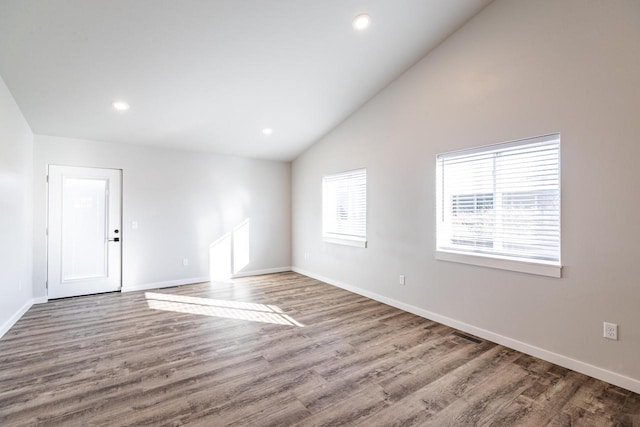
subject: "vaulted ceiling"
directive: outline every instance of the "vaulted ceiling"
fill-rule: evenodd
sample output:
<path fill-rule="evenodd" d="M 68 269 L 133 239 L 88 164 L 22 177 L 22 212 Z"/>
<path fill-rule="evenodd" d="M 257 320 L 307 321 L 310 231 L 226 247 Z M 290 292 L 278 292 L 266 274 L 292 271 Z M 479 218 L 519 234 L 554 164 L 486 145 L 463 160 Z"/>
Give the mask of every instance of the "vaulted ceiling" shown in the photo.
<path fill-rule="evenodd" d="M 483 8 L 489 0 L 105 0 L 0 0 L 0 72 L 35 134 L 51 135 L 209 151 L 264 159 L 291 160 L 344 119 Z M 362 12 L 371 16 L 370 27 L 356 32 L 351 21 Z M 115 112 L 111 104 L 118 99 L 131 104 L 127 112 Z M 271 135 L 262 134 L 264 128 L 274 129 Z"/>

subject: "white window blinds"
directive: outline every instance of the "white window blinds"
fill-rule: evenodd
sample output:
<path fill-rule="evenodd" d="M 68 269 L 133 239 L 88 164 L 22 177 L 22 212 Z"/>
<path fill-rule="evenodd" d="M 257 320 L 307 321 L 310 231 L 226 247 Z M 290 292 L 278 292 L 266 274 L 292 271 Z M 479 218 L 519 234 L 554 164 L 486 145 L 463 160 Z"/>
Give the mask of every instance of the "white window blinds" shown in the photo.
<path fill-rule="evenodd" d="M 365 242 L 366 238 L 366 186 L 367 180 L 366 169 L 360 169 L 324 176 L 323 181 L 323 237 L 328 238 L 334 238 Z"/>
<path fill-rule="evenodd" d="M 560 265 L 560 134 L 554 134 L 530 139 L 441 154 L 437 156 L 436 168 L 437 194 L 437 250 L 450 251 L 556 265 Z"/>

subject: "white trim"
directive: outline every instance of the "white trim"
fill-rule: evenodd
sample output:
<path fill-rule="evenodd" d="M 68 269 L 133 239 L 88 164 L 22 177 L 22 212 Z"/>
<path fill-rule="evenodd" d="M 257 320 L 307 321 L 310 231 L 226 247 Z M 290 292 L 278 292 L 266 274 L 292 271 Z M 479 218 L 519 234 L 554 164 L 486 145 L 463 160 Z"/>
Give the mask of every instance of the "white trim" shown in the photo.
<path fill-rule="evenodd" d="M 343 237 L 341 238 L 329 236 L 323 236 L 323 241 L 327 243 L 339 244 L 344 245 L 358 247 L 367 248 L 367 243 L 366 239 L 356 238 L 351 238 Z"/>
<path fill-rule="evenodd" d="M 0 338 L 2 338 L 29 309 L 30 309 L 34 302 L 34 300 L 30 299 L 9 318 L 0 328 Z"/>
<path fill-rule="evenodd" d="M 33 299 L 33 304 L 38 304 L 47 303 L 48 301 L 48 297 L 44 296 L 40 296 L 42 297 L 37 297 Z"/>
<path fill-rule="evenodd" d="M 162 288 L 178 286 L 198 283 L 209 282 L 211 278 L 207 277 L 198 277 L 194 278 L 180 279 L 169 281 L 158 282 L 135 285 L 123 285 L 121 289 L 122 293 Z"/>
<path fill-rule="evenodd" d="M 278 273 L 283 272 L 292 271 L 292 267 L 287 266 L 285 267 L 281 267 L 265 269 L 257 270 L 242 272 L 237 273 L 232 275 L 231 278 L 237 278 L 255 276 L 267 274 Z"/>
<path fill-rule="evenodd" d="M 607 370 L 539 347 L 474 326 L 394 299 L 354 286 L 345 284 L 307 271 L 294 266 L 292 271 L 369 298 L 417 315 L 502 345 L 564 367 L 640 394 L 640 380 Z"/>
<path fill-rule="evenodd" d="M 545 264 L 495 257 L 457 252 L 444 250 L 436 250 L 435 258 L 438 260 L 461 263 L 485 267 L 514 271 L 557 278 L 561 277 L 562 266 L 558 265 Z"/>
<path fill-rule="evenodd" d="M 212 280 L 209 276 L 202 276 L 204 277 L 199 277 L 175 280 L 134 285 L 126 285 L 122 286 L 121 291 L 123 293 L 162 288 L 209 282 Z M 266 274 L 284 272 L 293 270 L 289 265 L 285 267 L 281 267 L 243 272 L 232 275 L 231 279 L 237 278 L 261 275 Z"/>

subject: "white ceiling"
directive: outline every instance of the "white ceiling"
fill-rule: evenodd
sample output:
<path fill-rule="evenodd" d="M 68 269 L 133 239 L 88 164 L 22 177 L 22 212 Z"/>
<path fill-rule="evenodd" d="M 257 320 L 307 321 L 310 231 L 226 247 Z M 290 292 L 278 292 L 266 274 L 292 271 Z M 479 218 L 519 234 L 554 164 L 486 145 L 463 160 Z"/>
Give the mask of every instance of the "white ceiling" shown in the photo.
<path fill-rule="evenodd" d="M 344 119 L 491 1 L 488 0 L 75 0 L 0 0 L 0 72 L 35 134 L 52 135 L 210 151 L 258 158 L 291 160 Z M 360 13 L 368 13 L 373 20 L 369 29 L 360 33 L 353 30 L 351 20 Z M 127 113 L 116 113 L 110 104 L 117 99 L 127 100 L 132 107 Z M 261 134 L 264 127 L 275 129 L 269 138 Z"/>

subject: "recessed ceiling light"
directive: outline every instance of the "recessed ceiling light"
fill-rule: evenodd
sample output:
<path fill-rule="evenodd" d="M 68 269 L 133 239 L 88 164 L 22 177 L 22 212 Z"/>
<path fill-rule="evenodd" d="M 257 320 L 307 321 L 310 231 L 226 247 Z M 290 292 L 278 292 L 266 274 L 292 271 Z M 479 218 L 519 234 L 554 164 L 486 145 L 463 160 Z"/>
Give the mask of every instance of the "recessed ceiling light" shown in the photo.
<path fill-rule="evenodd" d="M 355 17 L 352 22 L 353 28 L 359 31 L 361 31 L 369 27 L 371 19 L 369 15 L 367 14 L 362 14 Z"/>
<path fill-rule="evenodd" d="M 273 133 L 273 129 L 269 128 L 264 128 L 262 131 L 263 134 L 266 135 L 271 135 Z"/>
<path fill-rule="evenodd" d="M 127 102 L 123 101 L 114 101 L 112 104 L 113 108 L 117 111 L 125 111 L 130 109 L 130 105 Z"/>

